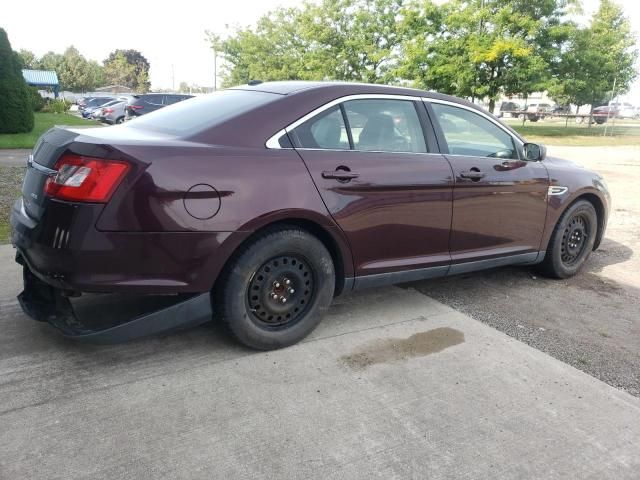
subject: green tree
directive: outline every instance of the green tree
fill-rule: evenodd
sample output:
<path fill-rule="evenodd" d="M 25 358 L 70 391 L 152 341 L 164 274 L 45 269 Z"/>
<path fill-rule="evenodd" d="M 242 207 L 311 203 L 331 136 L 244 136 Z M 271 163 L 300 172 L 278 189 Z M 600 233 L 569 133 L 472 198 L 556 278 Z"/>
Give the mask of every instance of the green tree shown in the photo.
<path fill-rule="evenodd" d="M 553 50 L 559 47 L 555 31 L 564 19 L 572 0 L 452 0 L 439 6 L 428 0 L 409 5 L 405 16 L 404 27 L 407 31 L 408 40 L 403 44 L 403 61 L 399 68 L 399 74 L 405 78 L 413 79 L 417 86 L 459 96 L 475 98 L 488 97 L 490 112 L 494 109 L 496 99 L 502 94 L 527 94 L 544 87 L 549 80 L 549 62 L 554 56 Z"/>
<path fill-rule="evenodd" d="M 50 51 L 43 55 L 37 63 L 38 69 L 46 70 L 50 70 L 60 72 L 63 61 L 63 55 Z"/>
<path fill-rule="evenodd" d="M 149 72 L 150 64 L 146 58 L 139 51 L 131 49 L 125 50 L 118 49 L 109 54 L 108 58 L 104 62 L 105 69 L 114 62 L 121 62 L 122 56 L 132 68 L 126 67 L 127 76 L 117 75 L 120 80 L 117 84 L 126 86 L 140 92 L 146 92 L 150 89 Z M 112 66 L 109 70 L 112 74 L 112 78 L 115 73 Z"/>
<path fill-rule="evenodd" d="M 118 52 L 115 56 L 108 61 L 105 61 L 104 68 L 104 77 L 107 82 L 114 85 L 121 85 L 133 88 L 136 71 L 135 65 L 128 62 L 126 57 L 122 52 Z"/>
<path fill-rule="evenodd" d="M 20 56 L 12 50 L 8 37 L 4 29 L 0 28 L 0 133 L 14 133 L 29 132 L 33 129 L 34 123 L 33 107 L 30 93 L 22 75 Z"/>
<path fill-rule="evenodd" d="M 18 52 L 24 69 L 36 69 L 40 66 L 37 58 L 34 53 L 26 49 L 22 49 Z"/>
<path fill-rule="evenodd" d="M 398 23 L 405 0 L 324 0 L 318 4 L 306 3 L 300 8 L 281 8 L 261 17 L 254 28 L 238 28 L 227 38 L 223 40 L 217 35 L 209 33 L 212 48 L 223 56 L 225 63 L 223 85 L 232 85 L 246 82 L 253 79 L 268 80 L 289 80 L 293 79 L 314 80 L 330 79 L 375 82 L 390 82 L 397 60 L 397 56 L 402 39 L 399 32 Z"/>
<path fill-rule="evenodd" d="M 64 89 L 80 92 L 90 91 L 100 84 L 101 73 L 97 62 L 90 62 L 83 56 L 79 52 L 75 47 L 71 46 L 66 49 L 56 70 L 58 74 L 60 83 Z"/>
<path fill-rule="evenodd" d="M 553 96 L 563 98 L 578 106 L 591 104 L 589 127 L 591 125 L 593 108 L 599 104 L 604 103 L 611 94 L 615 81 L 617 93 L 626 93 L 637 75 L 635 64 L 638 54 L 629 23 L 620 6 L 609 0 L 601 0 L 600 7 L 594 14 L 587 28 L 575 28 L 562 55 L 563 61 L 558 73 L 558 78 L 550 90 Z"/>

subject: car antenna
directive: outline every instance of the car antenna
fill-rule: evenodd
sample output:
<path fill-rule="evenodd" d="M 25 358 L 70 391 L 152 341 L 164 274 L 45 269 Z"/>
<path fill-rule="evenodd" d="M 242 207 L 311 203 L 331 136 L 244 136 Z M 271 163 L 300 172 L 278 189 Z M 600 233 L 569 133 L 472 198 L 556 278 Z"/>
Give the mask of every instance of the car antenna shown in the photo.
<path fill-rule="evenodd" d="M 261 80 L 250 80 L 248 83 L 249 86 L 253 86 L 258 85 L 264 82 Z"/>

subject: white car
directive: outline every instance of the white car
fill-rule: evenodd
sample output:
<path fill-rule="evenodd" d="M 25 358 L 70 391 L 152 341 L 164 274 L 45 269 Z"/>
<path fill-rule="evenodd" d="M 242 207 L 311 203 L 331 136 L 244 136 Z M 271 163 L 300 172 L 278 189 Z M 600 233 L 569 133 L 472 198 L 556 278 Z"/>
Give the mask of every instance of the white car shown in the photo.
<path fill-rule="evenodd" d="M 638 109 L 629 103 L 625 102 L 610 102 L 608 106 L 615 107 L 618 111 L 618 118 L 637 118 L 639 113 Z"/>

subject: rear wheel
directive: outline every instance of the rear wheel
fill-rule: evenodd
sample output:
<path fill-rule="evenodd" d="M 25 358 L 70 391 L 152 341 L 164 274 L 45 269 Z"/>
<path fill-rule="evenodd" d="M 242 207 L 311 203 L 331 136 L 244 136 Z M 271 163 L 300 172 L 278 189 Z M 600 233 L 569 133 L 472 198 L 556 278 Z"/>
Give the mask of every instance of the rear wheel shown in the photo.
<path fill-rule="evenodd" d="M 335 284 L 334 267 L 330 253 L 318 239 L 306 231 L 291 227 L 272 231 L 257 239 L 241 251 L 226 271 L 221 284 L 214 296 L 214 310 L 235 337 L 243 344 L 256 349 L 267 350 L 285 347 L 296 343 L 308 335 L 317 325 L 332 301 Z"/>
<path fill-rule="evenodd" d="M 587 260 L 593 248 L 597 232 L 597 214 L 592 204 L 584 199 L 572 205 L 565 211 L 555 228 L 549 243 L 545 258 L 540 267 L 542 273 L 555 278 L 567 278 L 576 274 Z"/>
<path fill-rule="evenodd" d="M 124 122 L 124 116 L 117 118 L 115 122 L 116 124 L 120 124 Z"/>

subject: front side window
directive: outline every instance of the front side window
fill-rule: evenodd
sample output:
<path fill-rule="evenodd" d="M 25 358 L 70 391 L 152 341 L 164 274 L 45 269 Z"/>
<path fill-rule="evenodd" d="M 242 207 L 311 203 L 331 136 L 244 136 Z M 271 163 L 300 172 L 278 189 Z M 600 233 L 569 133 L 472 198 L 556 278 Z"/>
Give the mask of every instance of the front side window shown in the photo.
<path fill-rule="evenodd" d="M 352 137 L 355 150 L 368 151 L 426 153 L 424 134 L 415 107 L 414 102 L 405 100 L 379 99 L 346 100 L 344 107 Z"/>
<path fill-rule="evenodd" d="M 477 113 L 462 108 L 436 103 L 431 104 L 444 135 L 450 154 L 471 156 L 492 157 L 512 159 L 517 159 L 518 155 L 513 139 L 507 132 Z"/>

